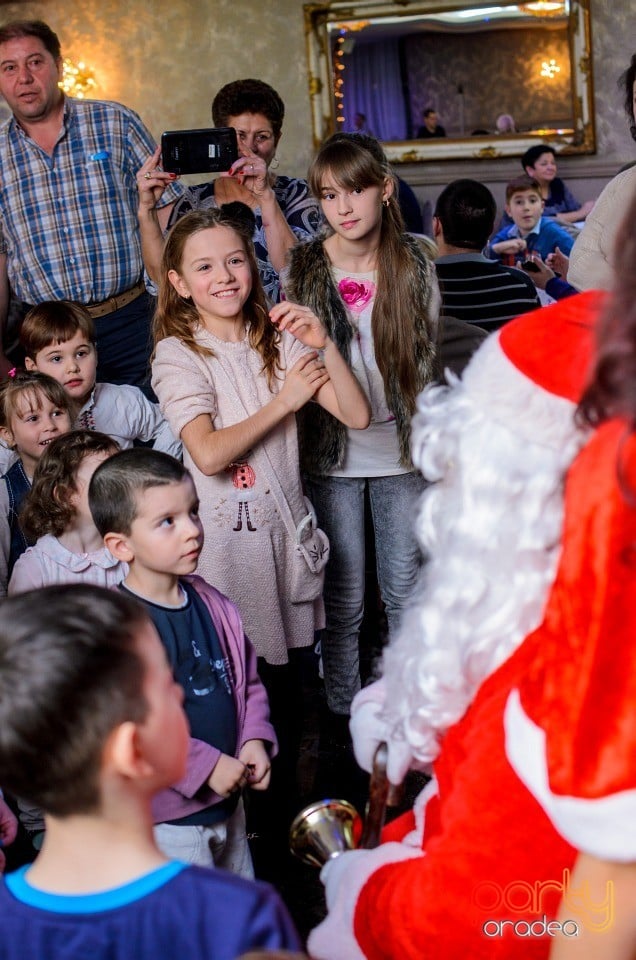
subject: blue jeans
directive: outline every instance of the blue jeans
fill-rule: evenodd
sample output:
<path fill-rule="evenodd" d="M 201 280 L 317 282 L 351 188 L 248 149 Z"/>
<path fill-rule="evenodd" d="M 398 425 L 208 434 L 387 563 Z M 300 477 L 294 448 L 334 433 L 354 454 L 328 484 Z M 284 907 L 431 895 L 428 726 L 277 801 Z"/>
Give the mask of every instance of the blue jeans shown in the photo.
<path fill-rule="evenodd" d="M 151 324 L 155 303 L 154 298 L 147 293 L 143 293 L 133 301 L 112 313 L 94 320 L 98 353 L 97 382 L 108 382 L 118 384 L 129 384 L 137 386 L 152 400 L 156 402 L 156 398 L 150 387 L 150 373 L 149 360 L 152 344 Z"/>
<path fill-rule="evenodd" d="M 151 401 L 158 402 L 150 384 L 150 357 L 152 350 L 152 319 L 155 307 L 155 299 L 147 291 L 125 306 L 93 321 L 95 330 L 98 357 L 96 381 L 138 386 Z M 24 353 L 18 345 L 10 349 L 11 359 L 19 365 L 24 364 Z M 23 316 L 32 305 L 24 303 L 19 306 Z M 16 327 L 16 333 L 19 328 L 20 320 Z"/>
<path fill-rule="evenodd" d="M 331 546 L 330 558 L 326 568 L 324 593 L 326 624 L 321 646 L 327 703 L 330 710 L 339 714 L 349 714 L 352 700 L 360 688 L 359 651 L 359 634 L 364 612 L 365 576 L 365 546 L 364 493 L 368 487 L 375 541 L 377 577 L 386 612 L 390 638 L 398 628 L 401 612 L 414 587 L 422 557 L 414 535 L 415 506 L 426 483 L 419 473 L 371 478 L 309 477 L 306 483 L 308 494 L 314 505 L 320 526 L 328 535 Z"/>

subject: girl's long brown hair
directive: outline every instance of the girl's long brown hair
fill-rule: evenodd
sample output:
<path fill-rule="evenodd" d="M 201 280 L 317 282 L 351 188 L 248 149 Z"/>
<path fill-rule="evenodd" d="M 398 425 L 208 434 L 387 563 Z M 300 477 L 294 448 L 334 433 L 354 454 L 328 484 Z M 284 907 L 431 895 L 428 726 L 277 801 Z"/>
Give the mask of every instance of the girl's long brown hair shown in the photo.
<path fill-rule="evenodd" d="M 223 226 L 231 229 L 240 237 L 250 268 L 253 288 L 242 310 L 248 331 L 248 342 L 261 356 L 265 375 L 271 390 L 277 371 L 281 369 L 278 346 L 280 334 L 269 319 L 269 307 L 258 272 L 252 239 L 255 222 L 252 212 L 245 204 L 234 202 L 217 208 L 190 212 L 176 222 L 167 236 L 162 258 L 158 301 L 153 323 L 154 345 L 165 338 L 174 336 L 195 352 L 202 355 L 213 356 L 214 351 L 195 340 L 195 332 L 200 326 L 200 317 L 192 301 L 180 296 L 168 278 L 169 271 L 181 272 L 185 245 L 190 237 L 204 230 Z"/>
<path fill-rule="evenodd" d="M 374 186 L 382 188 L 388 180 L 393 182 L 394 189 L 389 199 L 383 205 L 377 264 L 378 280 L 371 321 L 376 361 L 382 376 L 387 396 L 390 377 L 397 376 L 406 406 L 413 414 L 417 395 L 424 385 L 419 380 L 416 358 L 420 355 L 414 319 L 423 309 L 418 297 L 420 269 L 413 251 L 401 240 L 405 228 L 398 200 L 398 184 L 381 147 L 375 138 L 360 134 L 335 134 L 323 144 L 311 165 L 308 178 L 312 193 L 319 201 L 325 183 L 331 178 L 347 190 Z"/>

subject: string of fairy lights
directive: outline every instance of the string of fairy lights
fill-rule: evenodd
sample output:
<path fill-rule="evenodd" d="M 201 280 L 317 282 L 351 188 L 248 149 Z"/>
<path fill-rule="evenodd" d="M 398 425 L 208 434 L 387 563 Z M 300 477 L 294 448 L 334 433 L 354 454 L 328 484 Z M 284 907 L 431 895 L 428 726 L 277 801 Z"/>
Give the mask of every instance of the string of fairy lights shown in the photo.
<path fill-rule="evenodd" d="M 351 52 L 347 47 L 348 35 L 363 30 L 370 25 L 370 21 L 366 20 L 344 22 L 335 25 L 338 31 L 338 35 L 335 44 L 333 59 L 333 84 L 336 112 L 336 123 L 338 128 L 342 127 L 346 121 L 344 102 L 345 66 L 344 58 L 346 53 Z"/>
<path fill-rule="evenodd" d="M 371 24 L 368 20 L 342 22 L 333 24 L 337 31 L 337 36 L 333 50 L 333 89 L 335 104 L 335 117 L 337 129 L 342 128 L 347 121 L 345 113 L 345 74 L 346 70 L 345 55 L 351 51 L 347 46 L 348 35 L 360 31 Z M 519 5 L 519 10 L 536 17 L 546 18 L 562 15 L 566 8 L 563 0 L 534 0 Z M 542 77 L 553 79 L 562 70 L 553 58 L 542 62 L 540 72 Z M 481 14 L 489 12 L 482 9 Z"/>
<path fill-rule="evenodd" d="M 334 60 L 334 93 L 336 112 L 336 123 L 339 128 L 343 126 L 345 122 L 344 105 L 344 73 L 345 69 L 344 58 L 344 46 L 346 35 L 346 28 L 340 28 L 336 42 L 336 46 Z"/>

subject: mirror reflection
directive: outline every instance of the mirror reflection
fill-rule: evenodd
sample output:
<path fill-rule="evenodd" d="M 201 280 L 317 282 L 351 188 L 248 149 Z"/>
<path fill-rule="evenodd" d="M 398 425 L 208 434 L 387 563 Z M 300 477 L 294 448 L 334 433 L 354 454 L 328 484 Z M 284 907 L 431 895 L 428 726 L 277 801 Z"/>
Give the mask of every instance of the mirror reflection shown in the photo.
<path fill-rule="evenodd" d="M 546 128 L 572 132 L 573 119 L 567 6 L 560 16 L 543 20 L 524 13 L 516 6 L 501 15 L 481 14 L 479 19 L 462 16 L 465 10 L 392 22 L 390 18 L 350 25 L 329 24 L 330 50 L 336 77 L 336 113 L 343 129 L 354 130 L 361 115 L 368 129 L 385 141 L 495 134 L 497 118 L 505 114 L 513 119 L 517 133 Z"/>
<path fill-rule="evenodd" d="M 481 149 L 492 156 L 523 152 L 528 136 L 549 140 L 580 152 L 594 151 L 591 78 L 589 68 L 589 0 L 569 0 L 468 8 L 448 0 L 448 10 L 429 4 L 365 2 L 345 8 L 341 3 L 305 7 L 309 22 L 310 84 L 317 141 L 336 129 L 369 132 L 396 148 L 391 158 L 407 160 L 475 155 Z M 529 7 L 544 12 L 546 7 L 556 8 L 551 16 L 531 14 Z"/>

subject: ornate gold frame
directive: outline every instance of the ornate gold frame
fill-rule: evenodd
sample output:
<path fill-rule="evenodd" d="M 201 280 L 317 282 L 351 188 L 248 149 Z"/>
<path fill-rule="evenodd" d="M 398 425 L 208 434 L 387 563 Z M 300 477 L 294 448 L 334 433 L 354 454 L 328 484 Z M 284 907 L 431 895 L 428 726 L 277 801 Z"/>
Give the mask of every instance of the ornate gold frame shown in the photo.
<path fill-rule="evenodd" d="M 590 0 L 570 0 L 569 33 L 573 114 L 573 132 L 566 134 L 551 130 L 523 134 L 476 136 L 460 139 L 417 140 L 385 142 L 384 146 L 390 161 L 400 163 L 480 158 L 490 159 L 521 155 L 531 144 L 544 142 L 553 146 L 562 154 L 588 154 L 596 151 L 592 62 Z M 361 0 L 351 3 L 333 0 L 333 2 L 305 4 L 304 9 L 308 72 L 314 143 L 316 147 L 335 130 L 335 118 L 328 25 L 336 23 L 441 12 L 466 7 L 466 0 L 446 0 L 439 3 L 422 0 Z M 499 0 L 499 6 L 513 5 L 512 0 Z M 478 8 L 479 1 L 470 5 Z"/>

